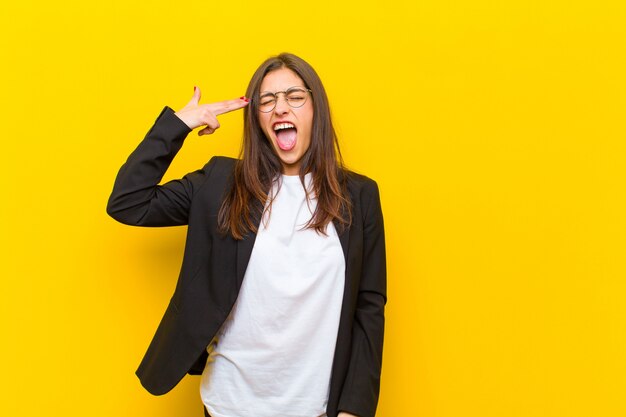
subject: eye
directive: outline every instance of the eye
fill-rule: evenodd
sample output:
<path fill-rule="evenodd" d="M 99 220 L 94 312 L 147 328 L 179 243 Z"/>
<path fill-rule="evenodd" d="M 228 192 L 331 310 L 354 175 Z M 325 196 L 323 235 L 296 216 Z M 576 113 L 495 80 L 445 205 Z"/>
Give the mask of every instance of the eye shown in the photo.
<path fill-rule="evenodd" d="M 306 99 L 306 91 L 299 89 L 287 92 L 287 100 L 293 104 L 298 104 L 303 103 Z"/>
<path fill-rule="evenodd" d="M 259 102 L 261 106 L 263 106 L 272 105 L 276 100 L 274 96 L 270 96 L 269 95 L 261 97 Z"/>

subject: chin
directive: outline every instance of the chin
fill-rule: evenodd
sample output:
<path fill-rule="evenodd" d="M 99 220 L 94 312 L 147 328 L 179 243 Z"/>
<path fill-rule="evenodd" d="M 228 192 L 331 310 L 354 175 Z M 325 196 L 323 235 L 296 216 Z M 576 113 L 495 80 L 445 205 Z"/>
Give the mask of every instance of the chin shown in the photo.
<path fill-rule="evenodd" d="M 300 159 L 290 158 L 281 157 L 279 153 L 279 157 L 282 167 L 282 173 L 284 174 L 287 172 L 291 171 L 293 173 L 290 175 L 294 175 L 299 173 L 300 165 Z"/>
<path fill-rule="evenodd" d="M 294 160 L 290 159 L 280 158 L 281 163 L 285 169 L 286 168 L 294 169 L 299 167 L 298 160 Z"/>

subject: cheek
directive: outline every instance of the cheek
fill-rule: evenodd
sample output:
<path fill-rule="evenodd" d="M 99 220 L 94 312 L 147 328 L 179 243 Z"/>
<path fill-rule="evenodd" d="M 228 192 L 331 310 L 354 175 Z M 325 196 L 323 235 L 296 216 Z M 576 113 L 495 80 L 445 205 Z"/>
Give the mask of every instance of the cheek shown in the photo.
<path fill-rule="evenodd" d="M 313 112 L 313 108 L 309 108 L 304 115 L 303 120 L 306 127 L 306 130 L 310 139 L 311 135 L 312 135 L 314 114 Z"/>
<path fill-rule="evenodd" d="M 308 121 L 307 126 L 307 135 L 308 141 L 309 143 L 312 141 L 313 125 L 313 121 L 311 117 L 311 120 Z"/>
<path fill-rule="evenodd" d="M 261 129 L 268 140 L 270 139 L 269 132 L 270 132 L 269 121 L 265 118 L 262 116 L 259 117 L 259 122 Z"/>
<path fill-rule="evenodd" d="M 312 141 L 312 128 L 310 125 L 307 130 L 306 135 L 303 141 L 303 151 L 305 152 L 310 148 Z"/>

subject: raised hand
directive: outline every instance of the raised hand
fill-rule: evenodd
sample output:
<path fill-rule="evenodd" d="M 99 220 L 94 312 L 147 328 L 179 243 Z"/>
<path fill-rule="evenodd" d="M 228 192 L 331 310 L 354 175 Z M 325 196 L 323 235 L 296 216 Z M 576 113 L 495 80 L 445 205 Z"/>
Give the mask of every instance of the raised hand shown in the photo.
<path fill-rule="evenodd" d="M 243 108 L 248 104 L 249 99 L 242 97 L 238 99 L 224 101 L 208 104 L 199 104 L 201 96 L 201 92 L 199 87 L 194 87 L 194 95 L 187 105 L 175 113 L 191 130 L 203 126 L 207 126 L 198 131 L 198 135 L 208 135 L 213 133 L 221 126 L 217 119 L 218 115 Z"/>

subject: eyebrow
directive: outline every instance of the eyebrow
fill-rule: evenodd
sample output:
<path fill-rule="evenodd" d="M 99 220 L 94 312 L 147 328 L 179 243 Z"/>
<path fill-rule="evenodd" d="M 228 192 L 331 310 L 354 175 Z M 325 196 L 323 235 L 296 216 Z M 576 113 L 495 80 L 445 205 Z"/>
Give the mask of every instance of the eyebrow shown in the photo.
<path fill-rule="evenodd" d="M 283 91 L 278 91 L 281 92 L 289 92 L 290 90 L 297 89 L 301 89 L 306 90 L 307 88 L 303 86 L 292 86 Z M 267 91 L 260 93 L 260 97 L 271 96 L 275 96 L 276 93 L 275 93 Z"/>

